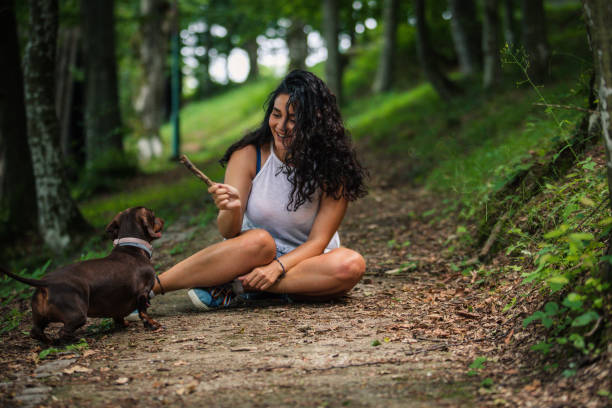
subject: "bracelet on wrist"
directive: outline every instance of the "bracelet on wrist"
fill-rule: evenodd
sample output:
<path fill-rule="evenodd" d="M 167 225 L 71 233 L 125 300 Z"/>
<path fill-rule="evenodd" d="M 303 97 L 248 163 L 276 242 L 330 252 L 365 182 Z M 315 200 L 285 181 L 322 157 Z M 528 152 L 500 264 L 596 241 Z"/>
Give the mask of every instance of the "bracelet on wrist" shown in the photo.
<path fill-rule="evenodd" d="M 280 276 L 279 274 L 279 278 L 285 275 L 286 271 L 286 270 L 284 266 L 281 261 L 277 258 L 273 259 L 278 262 L 280 265 L 282 269 L 282 272 Z"/>

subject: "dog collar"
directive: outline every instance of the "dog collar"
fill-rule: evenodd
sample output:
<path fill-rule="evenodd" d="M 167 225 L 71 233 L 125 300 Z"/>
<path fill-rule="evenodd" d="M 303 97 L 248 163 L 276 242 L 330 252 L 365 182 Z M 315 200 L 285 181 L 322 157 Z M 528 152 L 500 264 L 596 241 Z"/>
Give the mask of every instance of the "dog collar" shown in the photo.
<path fill-rule="evenodd" d="M 153 249 L 150 243 L 142 239 L 129 237 L 124 238 L 116 239 L 112 242 L 114 246 L 133 246 L 144 250 L 148 255 L 151 259 Z"/>

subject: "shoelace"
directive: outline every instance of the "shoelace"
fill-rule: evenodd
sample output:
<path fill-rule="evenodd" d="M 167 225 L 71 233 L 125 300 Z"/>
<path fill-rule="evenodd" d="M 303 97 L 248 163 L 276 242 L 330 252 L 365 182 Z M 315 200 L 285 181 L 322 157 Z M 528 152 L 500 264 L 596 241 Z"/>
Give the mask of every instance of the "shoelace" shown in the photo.
<path fill-rule="evenodd" d="M 231 301 L 234 297 L 234 293 L 230 287 L 214 287 L 210 292 L 211 297 L 215 299 L 221 298 L 222 296 L 221 306 L 225 306 L 229 305 Z"/>

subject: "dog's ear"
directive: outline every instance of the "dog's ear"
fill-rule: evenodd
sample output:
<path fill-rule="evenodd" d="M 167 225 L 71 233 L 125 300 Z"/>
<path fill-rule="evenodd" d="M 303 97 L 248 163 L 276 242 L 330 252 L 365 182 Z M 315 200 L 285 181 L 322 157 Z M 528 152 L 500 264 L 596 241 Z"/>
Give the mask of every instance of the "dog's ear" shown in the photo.
<path fill-rule="evenodd" d="M 139 215 L 142 224 L 145 229 L 149 235 L 153 239 L 157 239 L 162 236 L 161 232 L 164 222 L 160 218 L 156 217 L 152 211 L 148 209 L 143 208 Z"/>
<path fill-rule="evenodd" d="M 119 212 L 107 226 L 104 232 L 108 235 L 107 236 L 114 240 L 118 237 L 119 229 L 119 220 L 123 212 Z"/>

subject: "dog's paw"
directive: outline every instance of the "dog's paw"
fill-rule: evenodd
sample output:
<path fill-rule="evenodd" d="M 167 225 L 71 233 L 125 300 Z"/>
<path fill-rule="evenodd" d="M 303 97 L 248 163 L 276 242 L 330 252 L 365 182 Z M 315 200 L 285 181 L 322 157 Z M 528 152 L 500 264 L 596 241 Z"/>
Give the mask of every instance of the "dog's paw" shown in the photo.
<path fill-rule="evenodd" d="M 147 320 L 143 320 L 143 323 L 145 328 L 154 332 L 158 332 L 163 330 L 163 326 L 157 322 L 152 319 Z"/>

